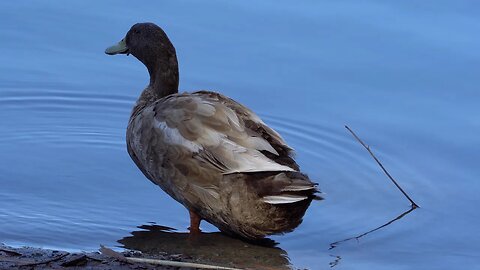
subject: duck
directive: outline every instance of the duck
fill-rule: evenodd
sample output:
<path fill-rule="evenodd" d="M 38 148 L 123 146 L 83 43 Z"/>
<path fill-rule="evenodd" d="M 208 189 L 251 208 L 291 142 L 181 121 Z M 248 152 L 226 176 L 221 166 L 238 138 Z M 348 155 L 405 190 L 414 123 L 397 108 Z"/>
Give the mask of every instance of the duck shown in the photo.
<path fill-rule="evenodd" d="M 216 226 L 221 232 L 249 240 L 265 239 L 267 235 L 290 233 L 300 224 L 312 200 L 321 199 L 318 184 L 312 182 L 306 174 L 301 172 L 299 166 L 294 159 L 294 151 L 276 131 L 263 122 L 261 118 L 247 107 L 218 92 L 205 90 L 178 93 L 179 71 L 176 50 L 164 30 L 154 23 L 135 23 L 121 41 L 105 50 L 108 55 L 124 54 L 133 56 L 145 65 L 150 77 L 149 84 L 141 93 L 132 109 L 126 132 L 127 151 L 134 163 L 148 179 L 188 210 L 190 217 L 189 231 L 193 234 L 201 232 L 199 223 L 204 220 Z"/>

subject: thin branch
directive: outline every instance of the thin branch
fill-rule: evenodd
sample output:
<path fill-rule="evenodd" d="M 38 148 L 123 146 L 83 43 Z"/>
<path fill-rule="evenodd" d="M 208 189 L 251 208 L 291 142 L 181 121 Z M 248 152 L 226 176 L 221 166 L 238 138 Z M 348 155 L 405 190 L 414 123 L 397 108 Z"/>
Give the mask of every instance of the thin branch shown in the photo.
<path fill-rule="evenodd" d="M 131 262 L 136 262 L 153 264 L 158 265 L 168 266 L 181 267 L 188 267 L 202 269 L 212 269 L 233 270 L 240 270 L 242 269 L 235 268 L 225 267 L 210 265 L 194 263 L 184 262 L 173 261 L 163 260 L 154 259 L 142 258 L 130 257 L 126 257 L 127 260 Z"/>
<path fill-rule="evenodd" d="M 411 212 L 417 208 L 412 205 L 412 207 L 408 210 L 404 212 L 398 216 L 384 224 L 380 226 L 361 234 L 357 236 L 351 237 L 338 241 L 331 243 L 329 249 L 332 249 L 339 245 L 338 244 L 352 240 L 354 240 L 354 239 L 358 241 L 361 238 L 367 235 L 383 228 L 391 224 L 407 215 Z"/>
<path fill-rule="evenodd" d="M 0 251 L 7 253 L 14 256 L 21 256 L 22 254 L 13 250 L 2 248 L 0 248 Z"/>
<path fill-rule="evenodd" d="M 100 252 L 105 255 L 123 261 L 133 262 L 146 263 L 158 265 L 168 266 L 181 267 L 186 267 L 202 269 L 212 269 L 233 270 L 240 270 L 242 269 L 234 268 L 217 266 L 204 264 L 184 262 L 164 260 L 144 258 L 126 257 L 122 254 L 111 249 L 101 245 Z"/>
<path fill-rule="evenodd" d="M 403 194 L 410 202 L 411 204 L 412 210 L 419 207 L 410 197 L 400 186 L 397 182 L 389 173 L 384 167 L 382 164 L 376 157 L 367 145 L 352 131 L 349 127 L 345 125 L 345 127 L 354 137 L 370 154 L 377 163 L 388 177 Z"/>
<path fill-rule="evenodd" d="M 69 253 L 68 252 L 63 254 L 48 260 L 36 262 L 21 264 L 19 265 L 22 266 L 33 266 L 43 264 L 47 264 L 51 262 L 57 261 L 65 257 L 71 253 Z"/>

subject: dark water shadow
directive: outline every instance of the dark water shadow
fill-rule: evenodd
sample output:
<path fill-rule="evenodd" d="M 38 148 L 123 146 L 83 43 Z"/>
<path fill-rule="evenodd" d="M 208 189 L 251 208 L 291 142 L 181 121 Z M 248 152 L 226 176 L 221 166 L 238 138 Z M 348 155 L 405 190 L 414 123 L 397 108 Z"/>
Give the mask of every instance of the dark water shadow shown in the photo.
<path fill-rule="evenodd" d="M 137 227 L 143 230 L 133 231 L 131 235 L 117 241 L 121 244 L 123 248 L 140 251 L 146 255 L 154 256 L 167 253 L 168 255 L 179 254 L 193 262 L 248 269 L 291 269 L 289 259 L 286 251 L 276 247 L 277 243 L 270 239 L 254 244 L 230 237 L 220 232 L 206 233 L 202 233 L 199 235 L 192 236 L 187 232 L 178 232 L 172 228 L 156 225 L 144 225 Z"/>

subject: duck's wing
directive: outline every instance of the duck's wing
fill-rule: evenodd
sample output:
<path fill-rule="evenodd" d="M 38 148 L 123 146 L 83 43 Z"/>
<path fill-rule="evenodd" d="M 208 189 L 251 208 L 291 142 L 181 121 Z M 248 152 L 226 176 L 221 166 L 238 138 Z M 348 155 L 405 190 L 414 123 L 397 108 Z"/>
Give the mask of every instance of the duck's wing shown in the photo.
<path fill-rule="evenodd" d="M 227 97 L 216 92 L 206 91 L 200 91 L 195 93 L 196 94 L 205 95 L 214 100 L 222 103 L 234 111 L 244 124 L 246 132 L 252 136 L 256 137 L 260 137 L 267 141 L 275 150 L 277 152 L 261 151 L 264 155 L 278 163 L 290 167 L 298 172 L 299 167 L 293 158 L 294 154 L 294 151 L 276 131 L 264 123 L 261 118 L 248 108 L 237 102 Z"/>
<path fill-rule="evenodd" d="M 208 165 L 223 174 L 274 171 L 296 171 L 298 167 L 290 156 L 292 151 L 278 133 L 264 124 L 256 114 L 238 103 L 222 95 L 212 92 L 202 91 L 189 94 L 181 94 L 171 95 L 158 101 L 153 109 L 153 127 L 162 133 L 164 143 L 174 146 L 182 146 L 190 150 L 194 158 Z M 287 158 L 292 162 L 283 162 Z"/>

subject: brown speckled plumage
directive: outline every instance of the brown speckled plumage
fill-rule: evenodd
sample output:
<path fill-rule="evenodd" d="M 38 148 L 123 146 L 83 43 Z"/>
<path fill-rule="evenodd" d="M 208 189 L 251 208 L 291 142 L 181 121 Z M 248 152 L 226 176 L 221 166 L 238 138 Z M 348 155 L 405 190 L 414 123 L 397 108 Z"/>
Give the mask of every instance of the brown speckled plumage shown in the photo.
<path fill-rule="evenodd" d="M 315 184 L 310 181 L 306 175 L 299 172 L 299 167 L 292 157 L 293 151 L 286 143 L 279 134 L 269 127 L 254 113 L 247 108 L 231 99 L 215 92 L 201 91 L 190 93 L 178 93 L 178 67 L 174 48 L 165 33 L 156 25 L 149 23 L 143 23 L 132 26 L 125 39 L 126 47 L 107 49 L 108 54 L 130 53 L 146 65 L 150 75 L 150 84 L 142 93 L 133 109 L 127 130 L 127 143 L 128 153 L 146 177 L 187 208 L 225 232 L 251 239 L 257 239 L 268 235 L 291 231 L 301 223 L 303 215 L 317 192 Z"/>

